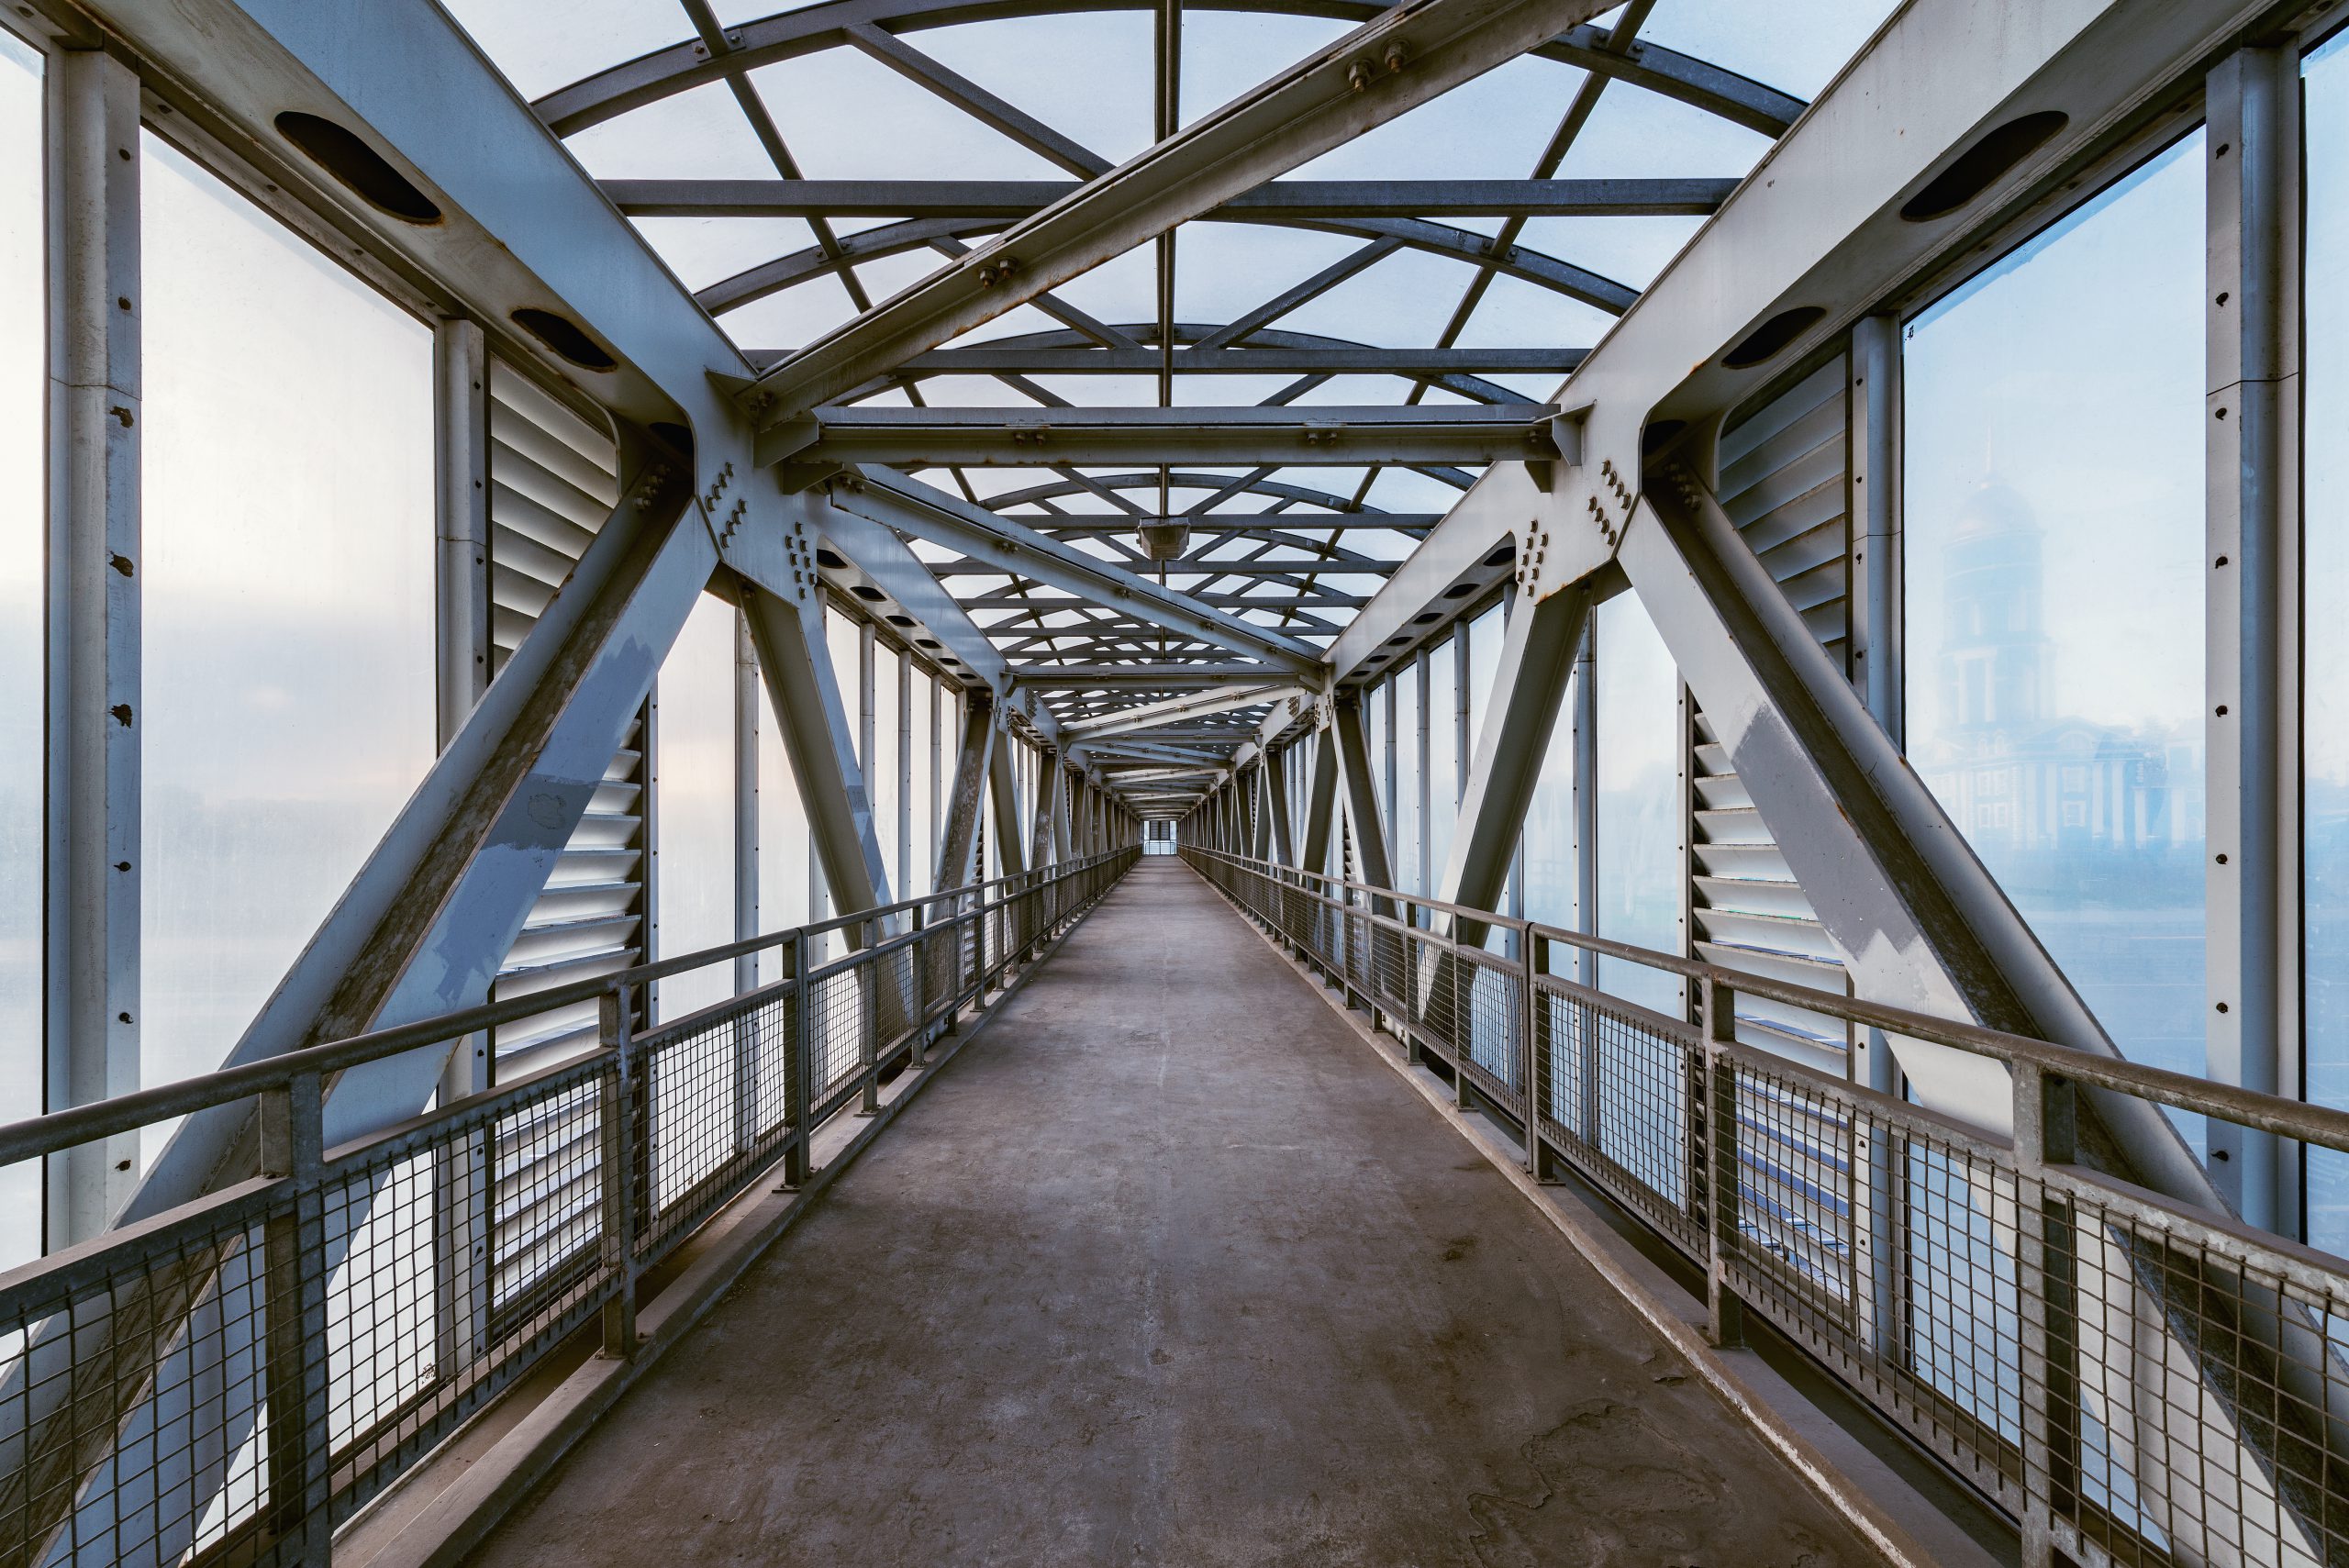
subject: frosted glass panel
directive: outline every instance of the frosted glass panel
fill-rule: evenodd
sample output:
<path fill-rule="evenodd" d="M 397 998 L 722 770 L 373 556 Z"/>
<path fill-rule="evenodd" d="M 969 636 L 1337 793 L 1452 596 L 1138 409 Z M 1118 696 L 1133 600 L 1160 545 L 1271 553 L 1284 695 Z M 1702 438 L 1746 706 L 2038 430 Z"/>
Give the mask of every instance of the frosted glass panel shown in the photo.
<path fill-rule="evenodd" d="M 2308 1098 L 2335 1107 L 2349 1106 L 2349 35 L 2342 35 L 2305 61 L 2306 245 L 2304 380 L 2304 632 L 2302 725 L 2305 925 L 2305 1070 Z M 2308 1156 L 2307 1232 L 2310 1241 L 2337 1253 L 2349 1249 L 2349 1156 L 2310 1148 Z"/>
<path fill-rule="evenodd" d="M 1669 653 L 1636 594 L 1626 591 L 1598 606 L 1595 619 L 1597 736 L 1597 935 L 1668 953 L 1680 952 L 1681 842 L 1677 819 L 1678 675 Z M 1679 982 L 1668 973 L 1620 960 L 1602 958 L 1598 970 L 1601 988 L 1669 1016 L 1680 1017 Z"/>
<path fill-rule="evenodd" d="M 1913 764 L 2116 1042 L 2132 1058 L 2197 1075 L 2206 1071 L 2204 800 L 2204 205 L 2200 131 L 1909 325 L 1905 331 L 1908 744 Z M 2199 1145 L 2199 1118 L 2179 1118 L 2182 1131 Z"/>
<path fill-rule="evenodd" d="M 39 56 L 0 31 L 0 468 L 14 476 L 15 501 L 0 509 L 0 1121 L 26 1118 L 42 1111 L 41 949 L 43 748 L 43 509 L 32 500 L 42 493 L 45 370 L 44 318 L 42 79 Z M 0 1269 L 38 1256 L 41 1241 L 39 1164 L 28 1162 L 0 1173 Z"/>
<path fill-rule="evenodd" d="M 735 608 L 714 595 L 703 595 L 662 664 L 655 689 L 654 751 L 656 958 L 670 959 L 734 940 L 734 693 Z M 658 981 L 658 1018 L 670 1020 L 721 1000 L 734 993 L 731 961 Z"/>
<path fill-rule="evenodd" d="M 763 933 L 788 929 L 806 924 L 810 917 L 809 835 L 797 783 L 771 706 L 763 685 L 759 714 L 759 929 Z M 764 956 L 760 972 L 762 982 L 779 978 L 782 973 L 775 956 Z"/>
<path fill-rule="evenodd" d="M 150 1085 L 217 1068 L 416 786 L 434 753 L 434 542 L 432 348 L 429 331 L 150 134 L 141 187 L 145 267 L 144 573 L 143 1079 Z"/>
<path fill-rule="evenodd" d="M 1576 884 L 1574 781 L 1574 687 L 1571 678 L 1561 695 L 1559 709 L 1529 806 L 1522 838 L 1526 917 L 1538 923 L 1575 929 Z M 1575 961 L 1570 952 L 1553 951 L 1553 970 L 1570 973 Z"/>
<path fill-rule="evenodd" d="M 937 851 L 934 813 L 937 790 L 934 776 L 937 762 L 936 743 L 945 724 L 938 682 L 917 667 L 913 681 L 912 843 L 910 852 L 910 877 L 901 897 L 919 897 L 932 890 Z"/>
<path fill-rule="evenodd" d="M 1440 896 L 1457 813 L 1459 782 L 1457 667 L 1455 645 L 1448 639 L 1430 652 L 1428 664 L 1430 683 L 1429 842 L 1426 892 Z"/>
<path fill-rule="evenodd" d="M 1421 738 L 1419 724 L 1419 673 L 1415 665 L 1396 679 L 1394 799 L 1390 808 L 1394 849 L 1396 886 L 1401 891 L 1416 893 L 1423 890 L 1419 872 L 1419 762 Z"/>
<path fill-rule="evenodd" d="M 884 901 L 894 902 L 897 897 L 898 871 L 900 773 L 898 722 L 898 684 L 900 656 L 884 644 L 875 647 L 874 681 L 874 756 L 867 766 L 868 783 L 883 865 L 892 884 Z"/>

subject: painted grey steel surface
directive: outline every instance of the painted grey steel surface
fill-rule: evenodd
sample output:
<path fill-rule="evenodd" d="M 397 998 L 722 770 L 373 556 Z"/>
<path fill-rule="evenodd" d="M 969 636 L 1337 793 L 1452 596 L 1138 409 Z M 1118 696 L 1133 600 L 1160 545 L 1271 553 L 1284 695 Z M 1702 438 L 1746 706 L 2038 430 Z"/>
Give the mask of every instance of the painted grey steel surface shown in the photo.
<path fill-rule="evenodd" d="M 59 57 L 49 83 L 47 136 L 51 217 L 61 263 L 50 280 L 48 364 L 48 567 L 54 614 L 47 628 L 47 793 L 55 804 L 46 845 L 42 1098 L 50 1109 L 99 1101 L 138 1087 L 140 1065 L 141 752 L 146 715 L 141 695 L 142 619 L 135 576 L 145 562 L 140 526 L 142 405 L 139 83 L 127 64 L 103 52 L 83 50 Z M 102 1231 L 133 1190 L 136 1138 L 61 1151 L 48 1171 L 47 1246 L 61 1247 Z"/>
<path fill-rule="evenodd" d="M 909 354 L 930 349 L 1252 187 L 1532 48 L 1605 8 L 1598 0 L 1431 0 L 1390 12 L 1169 138 L 860 318 L 824 336 L 760 378 L 751 394 L 763 432 L 851 390 Z"/>
<path fill-rule="evenodd" d="M 1733 179 L 1668 179 L 1349 181 L 1276 181 L 1233 197 L 1217 215 L 1243 212 L 1264 218 L 1317 217 L 1703 216 L 1714 212 L 1737 183 Z M 860 217 L 1025 218 L 1075 193 L 1076 182 L 913 180 L 885 181 L 619 179 L 604 182 L 604 188 L 623 213 L 640 217 Z"/>
<path fill-rule="evenodd" d="M 1545 406 L 1508 403 L 1419 407 L 1308 406 L 1198 408 L 1023 406 L 912 408 L 860 405 L 821 406 L 795 420 L 768 427 L 762 438 L 763 461 L 839 467 L 1089 466 L 1169 462 L 1240 465 L 1468 464 L 1556 457 Z"/>

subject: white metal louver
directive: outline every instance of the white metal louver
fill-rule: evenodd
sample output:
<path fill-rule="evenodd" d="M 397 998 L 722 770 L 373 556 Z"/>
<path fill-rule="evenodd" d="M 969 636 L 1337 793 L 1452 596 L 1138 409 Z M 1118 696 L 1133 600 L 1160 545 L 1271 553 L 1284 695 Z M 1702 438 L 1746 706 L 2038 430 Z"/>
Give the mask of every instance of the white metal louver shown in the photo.
<path fill-rule="evenodd" d="M 1839 355 L 1724 433 L 1719 450 L 1723 509 L 1832 659 L 1849 673 L 1849 527 L 1846 360 Z M 1848 991 L 1848 978 L 1837 952 L 1706 717 L 1688 697 L 1690 763 L 1690 905 L 1693 955 L 1726 968 L 1831 991 Z M 1847 1073 L 1852 1041 L 1847 1025 L 1818 1014 L 1751 995 L 1738 997 L 1739 1039 L 1839 1076 Z"/>
<path fill-rule="evenodd" d="M 618 450 L 614 437 L 502 362 L 492 361 L 490 427 L 492 630 L 497 669 L 528 635 L 618 501 Z M 501 968 L 495 995 L 508 998 L 625 968 L 640 960 L 644 913 L 644 721 L 642 717 L 618 754 Z M 504 1027 L 495 1042 L 501 1077 L 551 1063 L 593 1044 L 596 1025 L 594 1006 L 582 1003 Z"/>

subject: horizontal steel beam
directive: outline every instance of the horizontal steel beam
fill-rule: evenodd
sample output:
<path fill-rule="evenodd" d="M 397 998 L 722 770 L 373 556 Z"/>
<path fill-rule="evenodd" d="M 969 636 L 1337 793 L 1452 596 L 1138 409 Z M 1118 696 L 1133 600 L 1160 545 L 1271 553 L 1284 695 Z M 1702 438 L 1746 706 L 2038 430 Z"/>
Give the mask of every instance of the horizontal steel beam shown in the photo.
<path fill-rule="evenodd" d="M 841 466 L 1037 466 L 1158 462 L 1352 466 L 1367 462 L 1481 464 L 1511 460 L 1555 460 L 1547 405 L 1448 405 L 1433 406 L 1245 406 L 1217 408 L 827 406 L 762 432 L 759 461 Z"/>
<path fill-rule="evenodd" d="M 1070 545 L 904 476 L 878 470 L 842 477 L 829 487 L 833 506 L 943 545 L 1002 561 L 1007 570 L 1103 606 L 1141 617 L 1176 634 L 1264 661 L 1285 671 L 1299 673 L 1319 667 L 1321 656 L 1313 646 L 1215 610 Z M 1022 631 L 1026 628 L 997 627 L 990 632 Z"/>
<path fill-rule="evenodd" d="M 1368 216 L 1480 217 L 1705 216 L 1716 210 L 1739 182 L 1719 178 L 1637 179 L 1281 181 L 1247 191 L 1204 216 L 1241 212 L 1255 219 Z M 635 179 L 604 181 L 605 191 L 629 217 L 849 217 L 1026 218 L 1078 191 L 1075 181 Z"/>
<path fill-rule="evenodd" d="M 1493 373 L 1563 375 L 1578 366 L 1586 349 L 1431 349 L 1240 347 L 1226 349 L 1178 349 L 1163 360 L 1174 375 L 1225 375 L 1391 374 L 1419 378 Z M 990 346 L 940 350 L 913 357 L 897 368 L 902 375 L 974 374 L 1157 374 L 1163 359 L 1156 349 L 1008 348 Z"/>
<path fill-rule="evenodd" d="M 1152 513 L 1119 514 L 1019 514 L 1019 520 L 1059 536 L 1074 537 L 1130 534 L 1144 524 L 1174 523 L 1201 531 L 1246 533 L 1269 528 L 1312 535 L 1333 530 L 1393 529 L 1402 531 L 1424 531 L 1441 521 L 1445 514 L 1423 512 L 1389 513 L 1368 511 L 1321 514 L 1283 511 L 1256 513 L 1214 512 L 1162 516 Z M 992 497 L 993 504 L 1003 505 L 1005 497 Z"/>
<path fill-rule="evenodd" d="M 1108 172 L 814 342 L 759 378 L 742 397 L 763 430 L 792 421 L 920 352 L 941 345 L 1135 247 L 1519 56 L 1608 8 L 1607 0 L 1423 0 L 1386 13 Z"/>
<path fill-rule="evenodd" d="M 1282 706 L 1292 698 L 1304 699 L 1310 695 L 1295 684 L 1282 684 L 1269 686 L 1199 692 L 1130 707 L 1103 717 L 1075 720 L 1063 724 L 1063 732 L 1075 741 L 1096 740 L 1111 735 L 1129 734 L 1269 703 Z M 1252 738 L 1243 730 L 1234 737 L 1242 740 Z"/>
<path fill-rule="evenodd" d="M 1281 673 L 1258 664 L 1117 664 L 1091 668 L 1080 665 L 1016 666 L 1008 672 L 1012 689 L 1102 691 L 1202 689 L 1240 684 L 1263 684 L 1277 680 Z"/>

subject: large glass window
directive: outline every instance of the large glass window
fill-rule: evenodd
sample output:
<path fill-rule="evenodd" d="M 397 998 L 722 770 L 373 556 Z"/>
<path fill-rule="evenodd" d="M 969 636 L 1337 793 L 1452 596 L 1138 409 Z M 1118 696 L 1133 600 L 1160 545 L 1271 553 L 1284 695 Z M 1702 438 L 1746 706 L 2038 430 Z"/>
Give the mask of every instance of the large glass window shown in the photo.
<path fill-rule="evenodd" d="M 1668 651 L 1635 593 L 1625 592 L 1598 606 L 1594 621 L 1597 724 L 1597 935 L 1661 951 L 1679 953 L 1682 863 L 1678 817 L 1678 674 Z M 1601 958 L 1598 983 L 1606 991 L 1676 1018 L 1682 1006 L 1677 978 L 1667 973 L 1613 958 Z"/>
<path fill-rule="evenodd" d="M 734 931 L 734 673 L 737 611 L 723 600 L 704 594 L 662 666 L 655 694 L 654 786 L 658 958 L 675 957 L 731 942 Z M 659 1017 L 665 1021 L 723 1000 L 734 991 L 729 962 L 672 975 L 658 982 Z"/>
<path fill-rule="evenodd" d="M 41 506 L 46 370 L 43 246 L 43 75 L 40 57 L 0 28 L 0 467 L 16 477 L 12 502 L 0 509 L 0 1119 L 17 1120 L 42 1111 L 42 958 L 43 647 L 44 509 Z M 28 1161 L 0 1173 L 0 1269 L 37 1256 L 41 1243 L 39 1163 Z"/>
<path fill-rule="evenodd" d="M 2204 187 L 2199 131 L 1910 322 L 1904 334 L 1907 717 L 1911 762 L 2117 1043 L 2134 1059 L 2196 1074 L 2206 1071 L 2204 800 Z M 2199 1146 L 2199 1120 L 2179 1119 Z"/>
<path fill-rule="evenodd" d="M 408 797 L 434 753 L 434 443 L 432 346 L 429 331 L 152 134 L 143 137 L 144 397 L 142 1076 L 150 1084 L 216 1069 Z"/>
<path fill-rule="evenodd" d="M 2349 35 L 2341 35 L 2304 61 L 2305 210 L 2304 476 L 2303 769 L 2306 1095 L 2314 1102 L 2349 1107 L 2349 446 L 2340 437 L 2349 427 Z M 2334 1252 L 2349 1250 L 2349 1155 L 2310 1150 L 2307 1198 L 2308 1240 Z"/>

